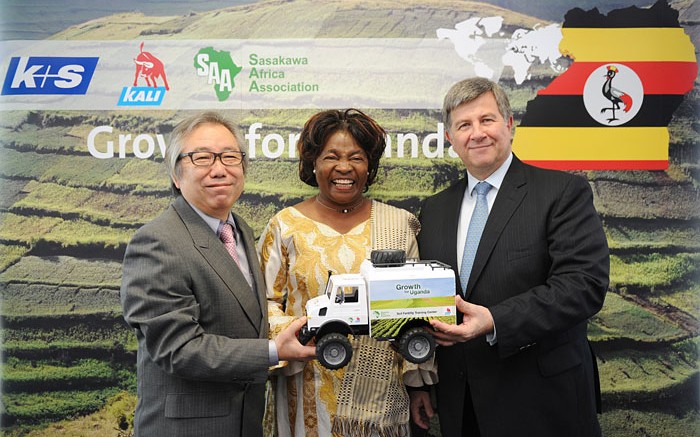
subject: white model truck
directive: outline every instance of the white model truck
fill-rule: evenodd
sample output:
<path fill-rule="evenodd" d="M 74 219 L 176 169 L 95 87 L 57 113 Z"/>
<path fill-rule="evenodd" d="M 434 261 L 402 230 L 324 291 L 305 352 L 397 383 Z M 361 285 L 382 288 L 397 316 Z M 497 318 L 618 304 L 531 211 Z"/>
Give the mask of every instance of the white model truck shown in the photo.
<path fill-rule="evenodd" d="M 455 276 L 450 266 L 436 261 L 406 261 L 405 252 L 400 250 L 372 251 L 371 259 L 362 262 L 359 274 L 330 274 L 325 293 L 306 302 L 307 323 L 300 332 L 299 340 L 305 344 L 315 337 L 317 356 L 320 363 L 331 370 L 341 368 L 349 363 L 353 352 L 347 335 L 368 335 L 379 340 L 388 340 L 409 362 L 420 363 L 427 361 L 434 353 L 435 343 L 428 320 L 439 319 L 448 323 L 455 324 Z"/>

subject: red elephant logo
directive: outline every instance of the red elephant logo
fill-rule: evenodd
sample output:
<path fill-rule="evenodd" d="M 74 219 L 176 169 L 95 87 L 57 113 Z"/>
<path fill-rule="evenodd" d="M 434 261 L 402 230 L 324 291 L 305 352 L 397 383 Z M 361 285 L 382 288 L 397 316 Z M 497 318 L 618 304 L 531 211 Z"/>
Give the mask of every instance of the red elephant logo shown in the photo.
<path fill-rule="evenodd" d="M 166 76 L 163 63 L 157 58 L 149 52 L 143 51 L 144 43 L 143 41 L 140 46 L 140 52 L 134 60 L 136 67 L 134 82 L 133 86 L 138 86 L 138 80 L 140 76 L 145 79 L 147 86 L 152 87 L 157 87 L 156 79 L 160 77 L 163 81 L 166 90 L 169 90 L 169 87 Z"/>

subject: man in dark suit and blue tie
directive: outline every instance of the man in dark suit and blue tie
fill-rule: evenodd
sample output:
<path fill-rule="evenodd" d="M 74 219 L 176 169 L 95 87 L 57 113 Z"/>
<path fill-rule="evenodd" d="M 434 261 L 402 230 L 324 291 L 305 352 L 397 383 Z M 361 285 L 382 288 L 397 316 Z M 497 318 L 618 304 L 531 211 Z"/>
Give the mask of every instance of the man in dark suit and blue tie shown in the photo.
<path fill-rule="evenodd" d="M 268 368 L 282 360 L 303 360 L 315 357 L 315 347 L 300 345 L 295 334 L 305 322 L 303 318 L 295 321 L 273 341 L 268 340 L 268 324 L 265 286 L 255 249 L 252 229 L 231 209 L 242 192 L 247 165 L 245 145 L 234 125 L 217 113 L 209 112 L 195 115 L 181 122 L 174 128 L 165 160 L 176 197 L 171 206 L 160 216 L 137 231 L 127 248 L 123 264 L 121 298 L 125 320 L 135 330 L 138 343 L 137 366 L 138 401 L 134 419 L 135 436 L 190 436 L 263 437 L 262 424 Z"/>
<path fill-rule="evenodd" d="M 423 229 L 418 237 L 421 258 L 439 260 L 455 267 L 457 277 L 456 301 L 459 314 L 456 326 L 431 320 L 439 346 L 436 355 L 439 381 L 435 388 L 437 410 L 443 437 L 468 436 L 600 436 L 598 419 L 600 393 L 596 361 L 587 339 L 587 320 L 602 308 L 609 280 L 609 250 L 600 219 L 594 208 L 592 191 L 586 179 L 564 172 L 539 169 L 521 162 L 511 151 L 513 119 L 507 96 L 499 85 L 486 79 L 474 78 L 455 83 L 444 98 L 443 115 L 447 138 L 467 168 L 465 177 L 423 203 L 419 218 Z M 425 429 L 434 413 L 427 388 L 410 389 L 412 419 Z"/>

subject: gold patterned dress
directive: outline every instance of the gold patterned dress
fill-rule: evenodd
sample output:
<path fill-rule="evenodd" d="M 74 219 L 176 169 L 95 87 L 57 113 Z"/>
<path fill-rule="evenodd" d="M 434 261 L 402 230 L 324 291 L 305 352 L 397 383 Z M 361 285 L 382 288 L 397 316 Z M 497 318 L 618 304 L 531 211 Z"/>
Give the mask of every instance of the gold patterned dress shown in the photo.
<path fill-rule="evenodd" d="M 407 394 L 404 385 L 403 374 L 411 369 L 399 354 L 395 353 L 388 342 L 379 342 L 367 336 L 350 337 L 354 350 L 352 360 L 344 369 L 328 370 L 315 360 L 306 363 L 292 362 L 276 371 L 272 378 L 273 402 L 269 403 L 266 415 L 266 426 L 278 436 L 407 436 L 409 415 Z M 373 200 L 370 218 L 343 235 L 325 224 L 310 219 L 293 207 L 283 209 L 270 220 L 258 243 L 262 269 L 266 279 L 268 303 L 272 337 L 292 320 L 305 315 L 304 307 L 308 300 L 324 292 L 329 273 L 357 273 L 363 260 L 368 258 L 372 249 L 385 248 L 405 249 L 409 257 L 418 258 L 415 236 L 420 228 L 417 219 L 406 211 Z"/>

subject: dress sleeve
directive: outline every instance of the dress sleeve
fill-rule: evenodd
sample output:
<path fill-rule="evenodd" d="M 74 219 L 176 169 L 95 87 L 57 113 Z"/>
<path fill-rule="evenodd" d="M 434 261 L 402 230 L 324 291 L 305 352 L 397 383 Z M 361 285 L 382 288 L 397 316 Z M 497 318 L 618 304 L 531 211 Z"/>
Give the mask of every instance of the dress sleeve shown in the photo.
<path fill-rule="evenodd" d="M 420 223 L 413 213 L 407 213 L 407 223 L 406 252 L 407 258 L 420 259 L 418 246 L 417 241 L 417 236 L 421 228 Z"/>
<path fill-rule="evenodd" d="M 287 249 L 283 242 L 281 226 L 278 216 L 274 216 L 269 222 L 259 239 L 257 248 L 261 267 L 265 281 L 268 306 L 268 314 L 270 326 L 270 338 L 275 338 L 287 325 L 293 321 L 293 317 L 285 315 L 285 310 L 288 294 L 288 270 L 289 262 Z"/>
<path fill-rule="evenodd" d="M 388 205 L 377 201 L 373 201 L 370 220 L 372 249 L 403 249 L 406 253 L 407 258 L 419 259 L 418 247 L 416 237 L 420 230 L 420 223 L 417 218 L 413 214 L 406 210 Z"/>

